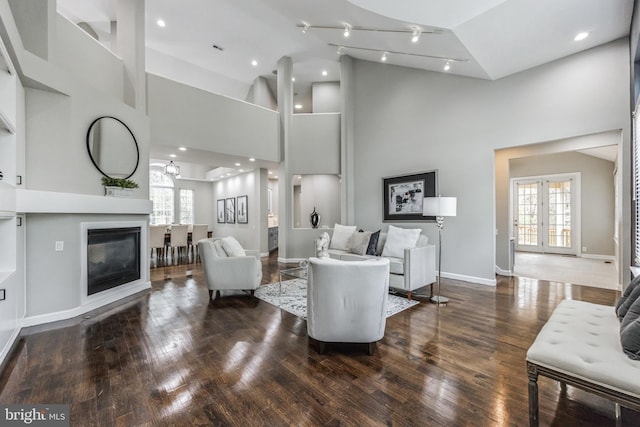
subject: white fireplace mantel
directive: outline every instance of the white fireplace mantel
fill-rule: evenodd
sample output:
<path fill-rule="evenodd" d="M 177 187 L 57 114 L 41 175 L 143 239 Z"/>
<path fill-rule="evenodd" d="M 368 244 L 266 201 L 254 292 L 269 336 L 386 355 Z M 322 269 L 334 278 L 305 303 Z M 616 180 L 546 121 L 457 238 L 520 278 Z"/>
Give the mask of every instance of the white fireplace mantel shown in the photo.
<path fill-rule="evenodd" d="M 134 199 L 59 192 L 17 189 L 16 194 L 16 213 L 43 213 L 60 214 L 65 213 L 80 214 L 150 214 L 152 210 L 152 202 L 147 199 Z"/>

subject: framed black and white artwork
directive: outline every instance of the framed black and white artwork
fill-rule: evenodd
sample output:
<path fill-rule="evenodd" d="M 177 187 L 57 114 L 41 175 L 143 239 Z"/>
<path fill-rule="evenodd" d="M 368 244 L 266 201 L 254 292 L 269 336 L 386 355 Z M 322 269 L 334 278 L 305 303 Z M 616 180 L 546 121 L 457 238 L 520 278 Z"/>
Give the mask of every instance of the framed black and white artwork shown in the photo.
<path fill-rule="evenodd" d="M 409 221 L 413 222 L 434 221 L 435 217 L 423 217 L 423 199 L 426 197 L 435 197 L 437 194 L 437 171 L 422 172 L 413 174 L 383 178 L 383 222 Z"/>
<path fill-rule="evenodd" d="M 237 222 L 240 224 L 248 224 L 248 195 L 238 196 L 236 202 Z"/>
<path fill-rule="evenodd" d="M 225 199 L 218 199 L 217 202 L 217 223 L 225 223 Z"/>
<path fill-rule="evenodd" d="M 226 223 L 231 223 L 229 224 L 235 223 L 235 198 L 227 198 L 226 200 L 226 204 L 225 208 L 226 216 L 225 214 Z"/>

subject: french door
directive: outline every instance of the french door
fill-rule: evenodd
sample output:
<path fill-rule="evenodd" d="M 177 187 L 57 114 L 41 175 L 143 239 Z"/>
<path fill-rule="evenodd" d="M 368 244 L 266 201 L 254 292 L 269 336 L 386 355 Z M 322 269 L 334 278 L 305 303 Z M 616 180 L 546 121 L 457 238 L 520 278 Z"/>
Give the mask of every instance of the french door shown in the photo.
<path fill-rule="evenodd" d="M 580 177 L 578 173 L 571 174 L 512 179 L 513 187 L 512 191 L 514 236 L 517 250 L 522 251 L 578 255 L 580 246 L 579 207 L 579 185 Z"/>

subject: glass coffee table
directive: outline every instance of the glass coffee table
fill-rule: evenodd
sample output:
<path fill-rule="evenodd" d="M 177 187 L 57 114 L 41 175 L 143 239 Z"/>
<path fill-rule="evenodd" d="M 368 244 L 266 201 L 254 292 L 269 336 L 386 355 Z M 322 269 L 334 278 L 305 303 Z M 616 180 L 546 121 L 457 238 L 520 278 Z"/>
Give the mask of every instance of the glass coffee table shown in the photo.
<path fill-rule="evenodd" d="M 295 307 L 303 305 L 306 312 L 306 294 L 307 274 L 308 270 L 305 261 L 300 266 L 284 269 L 279 272 L 278 293 L 278 305 L 281 309 L 284 306 L 292 306 L 296 312 Z M 285 311 L 292 311 L 285 308 Z"/>

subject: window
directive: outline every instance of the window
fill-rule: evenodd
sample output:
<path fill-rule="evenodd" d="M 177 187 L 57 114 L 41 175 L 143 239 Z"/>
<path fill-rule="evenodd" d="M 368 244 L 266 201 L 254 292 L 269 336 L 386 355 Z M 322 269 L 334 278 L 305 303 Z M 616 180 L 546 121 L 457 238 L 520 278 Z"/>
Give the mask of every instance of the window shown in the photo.
<path fill-rule="evenodd" d="M 639 267 L 640 263 L 640 181 L 640 112 L 636 106 L 636 110 L 633 116 L 633 188 L 633 196 L 635 221 L 634 234 L 634 264 Z"/>
<path fill-rule="evenodd" d="M 190 189 L 180 189 L 180 224 L 194 224 L 193 218 L 194 220 L 193 212 L 194 208 L 193 199 L 194 190 Z"/>
<path fill-rule="evenodd" d="M 153 208 L 150 220 L 151 224 L 172 224 L 174 221 L 174 188 L 173 180 L 162 172 L 162 168 L 150 168 L 150 198 L 153 204 Z"/>

